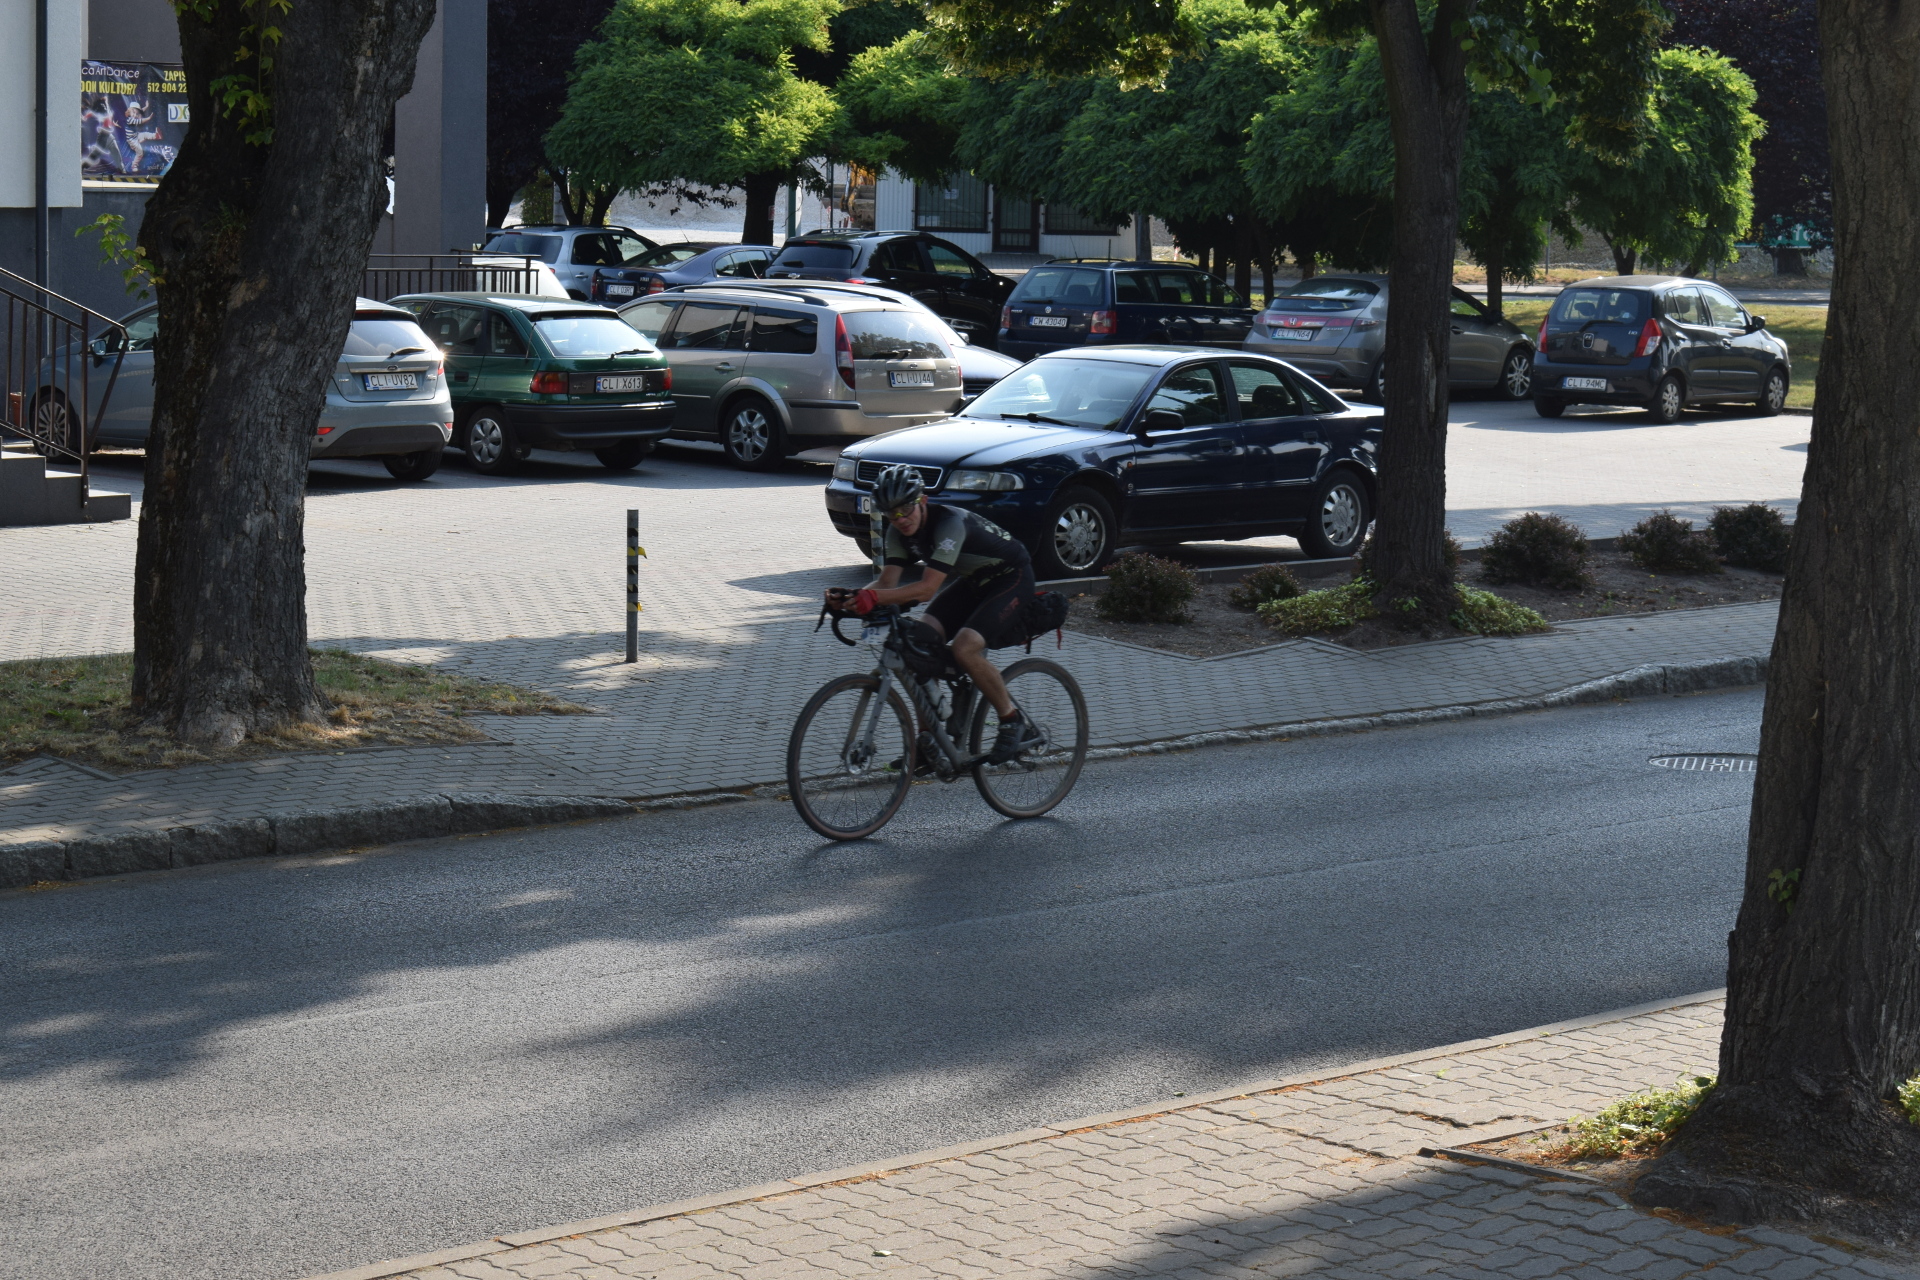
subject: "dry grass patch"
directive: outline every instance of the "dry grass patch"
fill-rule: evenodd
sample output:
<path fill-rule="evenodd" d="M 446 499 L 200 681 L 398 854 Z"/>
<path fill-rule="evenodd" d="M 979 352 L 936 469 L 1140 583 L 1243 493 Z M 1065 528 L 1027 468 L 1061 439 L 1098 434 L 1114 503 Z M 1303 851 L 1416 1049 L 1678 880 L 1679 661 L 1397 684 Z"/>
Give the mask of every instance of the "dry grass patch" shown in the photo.
<path fill-rule="evenodd" d="M 189 746 L 160 731 L 135 726 L 130 711 L 131 654 L 0 662 L 0 765 L 46 754 L 119 772 L 282 754 L 372 746 L 446 744 L 482 740 L 486 736 L 465 717 L 471 714 L 587 714 L 588 709 L 527 688 L 474 679 L 430 667 L 395 663 L 334 649 L 312 653 L 317 686 L 332 706 L 325 722 L 252 739 L 228 750 Z"/>

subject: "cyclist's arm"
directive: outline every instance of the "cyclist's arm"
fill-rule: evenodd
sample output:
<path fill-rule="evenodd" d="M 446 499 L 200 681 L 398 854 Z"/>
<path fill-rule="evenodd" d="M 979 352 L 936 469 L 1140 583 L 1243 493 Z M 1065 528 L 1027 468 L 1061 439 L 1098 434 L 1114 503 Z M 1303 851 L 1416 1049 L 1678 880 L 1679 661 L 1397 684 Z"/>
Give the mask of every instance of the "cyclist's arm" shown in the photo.
<path fill-rule="evenodd" d="M 923 569 L 920 580 L 905 586 L 896 585 L 902 574 L 901 566 L 888 565 L 872 585 L 878 604 L 883 606 L 918 603 L 933 597 L 947 577 L 944 572 L 930 567 Z"/>

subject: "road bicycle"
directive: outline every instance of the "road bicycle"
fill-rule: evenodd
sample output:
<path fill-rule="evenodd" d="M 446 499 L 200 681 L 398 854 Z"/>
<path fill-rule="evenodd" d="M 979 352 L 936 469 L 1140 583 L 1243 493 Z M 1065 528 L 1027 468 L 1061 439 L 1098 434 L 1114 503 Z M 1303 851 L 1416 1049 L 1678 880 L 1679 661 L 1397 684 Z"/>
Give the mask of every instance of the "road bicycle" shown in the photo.
<path fill-rule="evenodd" d="M 1041 735 L 1041 742 L 1006 764 L 989 764 L 991 706 L 929 629 L 890 605 L 864 616 L 858 641 L 839 630 L 845 615 L 822 610 L 821 623 L 832 617 L 834 637 L 846 645 L 867 648 L 876 659 L 872 673 L 836 678 L 816 692 L 800 713 L 788 744 L 787 779 L 791 800 L 810 828 L 833 840 L 850 840 L 872 835 L 898 812 L 916 775 L 950 783 L 969 773 L 982 797 L 995 810 L 1010 818 L 1036 818 L 1057 806 L 1072 789 L 1083 767 L 1088 745 L 1088 720 L 1084 695 L 1069 673 L 1053 662 L 1027 656 L 1001 672 L 1016 706 Z"/>

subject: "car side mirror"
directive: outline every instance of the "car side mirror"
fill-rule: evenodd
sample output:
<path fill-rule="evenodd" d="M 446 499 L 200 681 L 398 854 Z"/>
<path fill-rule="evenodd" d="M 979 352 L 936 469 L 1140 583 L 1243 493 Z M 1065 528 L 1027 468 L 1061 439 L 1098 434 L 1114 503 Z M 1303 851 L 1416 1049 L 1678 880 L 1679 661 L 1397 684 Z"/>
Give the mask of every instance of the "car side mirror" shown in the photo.
<path fill-rule="evenodd" d="M 1765 329 L 1767 325 L 1766 317 L 1757 315 L 1750 315 L 1748 318 L 1748 332 L 1752 332 Z"/>
<path fill-rule="evenodd" d="M 1149 410 L 1140 422 L 1139 430 L 1144 433 L 1182 430 L 1186 425 L 1183 415 L 1175 410 L 1162 408 Z"/>

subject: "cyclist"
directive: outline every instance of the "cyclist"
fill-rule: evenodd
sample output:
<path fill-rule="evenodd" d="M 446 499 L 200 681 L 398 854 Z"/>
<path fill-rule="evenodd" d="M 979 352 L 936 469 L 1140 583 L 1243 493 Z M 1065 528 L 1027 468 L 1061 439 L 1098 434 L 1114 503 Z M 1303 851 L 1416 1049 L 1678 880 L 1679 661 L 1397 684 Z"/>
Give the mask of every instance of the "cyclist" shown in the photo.
<path fill-rule="evenodd" d="M 998 713 L 999 729 L 987 761 L 1004 764 L 1043 740 L 1012 701 L 999 671 L 985 656 L 989 648 L 1016 641 L 1023 609 L 1037 590 L 1026 548 L 990 521 L 965 508 L 928 502 L 918 469 L 898 464 L 881 472 L 870 497 L 887 522 L 883 570 L 869 586 L 855 591 L 832 587 L 826 594 L 830 607 L 863 615 L 880 606 L 907 606 L 930 600 L 923 619 L 948 641 L 952 656 Z M 898 585 L 906 567 L 924 565 L 919 581 L 905 586 Z"/>

